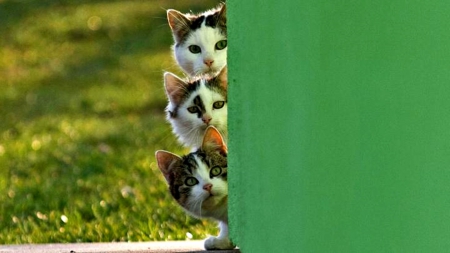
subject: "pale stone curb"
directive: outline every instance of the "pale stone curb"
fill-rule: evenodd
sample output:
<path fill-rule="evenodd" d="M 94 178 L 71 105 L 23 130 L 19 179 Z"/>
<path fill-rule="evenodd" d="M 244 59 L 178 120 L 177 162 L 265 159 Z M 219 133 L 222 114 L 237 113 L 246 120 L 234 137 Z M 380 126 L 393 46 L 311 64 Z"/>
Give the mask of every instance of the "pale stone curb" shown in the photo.
<path fill-rule="evenodd" d="M 156 253 L 154 252 L 169 253 L 175 252 L 182 253 L 211 252 L 218 253 L 240 253 L 240 249 L 231 250 L 227 250 L 205 251 L 203 247 L 203 241 L 171 241 L 169 242 L 152 242 L 130 243 L 81 243 L 59 244 L 35 244 L 13 245 L 0 245 L 0 252 L 29 253 L 104 253 Z"/>

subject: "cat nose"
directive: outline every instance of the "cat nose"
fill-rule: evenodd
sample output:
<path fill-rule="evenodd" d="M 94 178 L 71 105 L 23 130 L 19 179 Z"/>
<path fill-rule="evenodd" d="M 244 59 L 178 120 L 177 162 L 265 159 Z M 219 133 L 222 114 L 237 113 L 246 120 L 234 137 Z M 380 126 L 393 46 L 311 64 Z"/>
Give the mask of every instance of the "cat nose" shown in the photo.
<path fill-rule="evenodd" d="M 211 192 L 212 186 L 214 186 L 210 183 L 206 184 L 203 186 L 203 189 L 209 192 Z"/>
<path fill-rule="evenodd" d="M 209 125 L 209 123 L 212 119 L 212 118 L 208 116 L 204 116 L 203 118 L 202 116 L 202 120 L 205 124 Z"/>
<path fill-rule="evenodd" d="M 205 59 L 204 62 L 208 67 L 211 67 L 212 63 L 213 65 L 214 60 L 209 59 Z"/>

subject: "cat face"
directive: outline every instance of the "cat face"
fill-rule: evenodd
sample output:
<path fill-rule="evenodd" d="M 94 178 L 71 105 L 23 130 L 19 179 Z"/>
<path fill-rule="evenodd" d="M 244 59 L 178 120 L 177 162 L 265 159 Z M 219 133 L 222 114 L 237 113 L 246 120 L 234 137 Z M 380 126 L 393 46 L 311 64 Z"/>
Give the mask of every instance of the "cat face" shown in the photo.
<path fill-rule="evenodd" d="M 172 9 L 167 11 L 168 24 L 171 28 L 175 43 L 173 48 L 176 61 L 184 71 L 191 76 L 195 76 L 201 74 L 211 74 L 216 73 L 226 65 L 227 57 L 227 39 L 226 16 L 226 8 L 223 4 L 218 9 L 212 10 L 196 16 L 188 14 L 184 14 Z"/>
<path fill-rule="evenodd" d="M 213 127 L 209 127 L 205 134 L 204 140 L 201 148 L 197 151 L 181 157 L 166 151 L 157 151 L 156 154 L 158 165 L 168 184 L 171 194 L 178 203 L 187 211 L 193 215 L 199 217 L 211 217 L 223 221 L 227 221 L 227 203 L 228 195 L 227 172 L 227 150 L 219 131 Z"/>
<path fill-rule="evenodd" d="M 211 125 L 216 127 L 222 134 L 226 141 L 227 135 L 227 70 L 225 66 L 216 77 L 202 77 L 190 82 L 186 82 L 170 73 L 164 74 L 166 94 L 169 100 L 167 108 L 167 120 L 172 124 L 173 131 L 178 138 L 186 147 L 199 148 L 201 144 L 206 128 Z"/>

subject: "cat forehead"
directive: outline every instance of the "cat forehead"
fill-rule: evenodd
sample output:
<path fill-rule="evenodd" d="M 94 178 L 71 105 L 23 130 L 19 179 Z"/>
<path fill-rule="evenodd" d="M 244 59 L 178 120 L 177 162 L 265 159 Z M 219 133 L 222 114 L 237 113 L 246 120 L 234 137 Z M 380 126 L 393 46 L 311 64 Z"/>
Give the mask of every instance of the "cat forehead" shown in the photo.
<path fill-rule="evenodd" d="M 199 96 L 204 99 L 226 99 L 226 95 L 225 97 L 226 91 L 222 90 L 219 85 L 215 79 L 207 80 L 202 78 L 197 80 L 193 82 L 188 85 L 186 90 L 187 94 L 186 98 L 186 102 L 191 102 L 195 97 Z"/>
<path fill-rule="evenodd" d="M 217 10 L 213 10 L 215 11 L 210 11 L 206 12 L 202 15 L 196 16 L 192 16 L 191 19 L 190 29 L 193 30 L 199 29 L 203 26 L 212 27 L 210 28 L 215 28 L 218 26 L 219 20 L 219 11 Z"/>
<path fill-rule="evenodd" d="M 226 36 L 227 32 L 226 26 L 220 24 L 220 15 L 218 10 L 210 11 L 198 16 L 192 15 L 187 16 L 190 21 L 187 28 L 186 33 L 184 33 L 179 37 L 177 42 L 175 46 L 177 47 L 181 45 L 186 44 L 189 39 L 191 43 L 209 43 L 206 41 L 201 41 L 211 36 L 217 38 L 215 39 L 219 39 Z M 220 34 L 223 37 L 219 37 Z"/>
<path fill-rule="evenodd" d="M 209 178 L 209 168 L 207 164 L 206 164 L 204 160 L 198 156 L 194 156 L 194 158 L 196 161 L 197 167 L 196 165 L 196 170 L 193 171 L 193 175 L 197 177 L 204 178 Z"/>
<path fill-rule="evenodd" d="M 206 165 L 210 167 L 219 166 L 224 168 L 227 167 L 227 158 L 218 152 L 216 151 L 199 149 L 195 153 L 197 157 L 200 157 L 201 161 L 203 161 Z"/>
<path fill-rule="evenodd" d="M 193 44 L 201 46 L 204 48 L 209 46 L 210 47 L 214 48 L 216 42 L 226 39 L 225 35 L 221 33 L 218 29 L 214 29 L 210 27 L 209 27 L 204 26 L 194 31 L 193 31 L 188 35 L 183 44 L 189 45 Z"/>
<path fill-rule="evenodd" d="M 201 85 L 192 93 L 190 101 L 191 100 L 198 96 L 205 102 L 211 100 L 221 99 L 225 99 L 224 96 L 213 86 Z"/>
<path fill-rule="evenodd" d="M 176 169 L 179 173 L 187 175 L 209 175 L 209 166 L 213 166 L 218 162 L 214 161 L 218 159 L 217 158 L 213 156 L 209 157 L 206 153 L 199 150 L 197 151 L 189 154 L 183 157 L 182 158 L 181 164 L 178 165 Z"/>
<path fill-rule="evenodd" d="M 189 154 L 182 156 L 181 160 L 177 161 L 170 169 L 170 171 L 174 176 L 175 174 L 175 178 L 181 178 L 186 176 L 190 176 L 194 175 L 195 171 L 199 166 L 199 160 L 194 153 L 189 153 Z"/>

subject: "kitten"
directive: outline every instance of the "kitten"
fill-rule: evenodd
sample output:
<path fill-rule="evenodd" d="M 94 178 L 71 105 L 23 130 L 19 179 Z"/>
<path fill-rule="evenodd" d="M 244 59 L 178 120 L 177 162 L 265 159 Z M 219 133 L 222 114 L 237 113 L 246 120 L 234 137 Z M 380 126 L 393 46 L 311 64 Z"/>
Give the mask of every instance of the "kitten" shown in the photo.
<path fill-rule="evenodd" d="M 190 82 L 186 82 L 171 73 L 165 73 L 164 78 L 165 91 L 169 101 L 168 105 L 166 109 L 168 121 L 171 123 L 173 131 L 181 143 L 188 147 L 195 149 L 200 147 L 206 128 L 210 125 L 215 126 L 222 134 L 226 142 L 227 139 L 227 68 L 225 67 L 214 77 L 205 76 L 199 77 Z"/>
<path fill-rule="evenodd" d="M 216 249 L 232 249 L 235 247 L 228 237 L 228 218 L 227 209 L 228 195 L 227 172 L 227 148 L 221 135 L 216 128 L 210 126 L 206 130 L 202 145 L 197 151 L 181 157 L 169 152 L 160 150 L 155 154 L 158 165 L 168 184 L 170 192 L 173 197 L 187 212 L 196 217 L 203 218 L 212 218 L 219 221 L 220 232 L 217 237 L 209 237 L 205 242 L 205 249 L 209 250 Z"/>
<path fill-rule="evenodd" d="M 171 29 L 175 44 L 173 45 L 174 55 L 178 64 L 188 75 L 193 76 L 201 74 L 211 74 L 216 73 L 226 65 L 227 59 L 227 38 L 226 15 L 226 6 L 223 4 L 217 8 L 203 13 L 199 15 L 183 14 L 170 8 L 167 12 L 167 17 L 169 25 Z"/>

